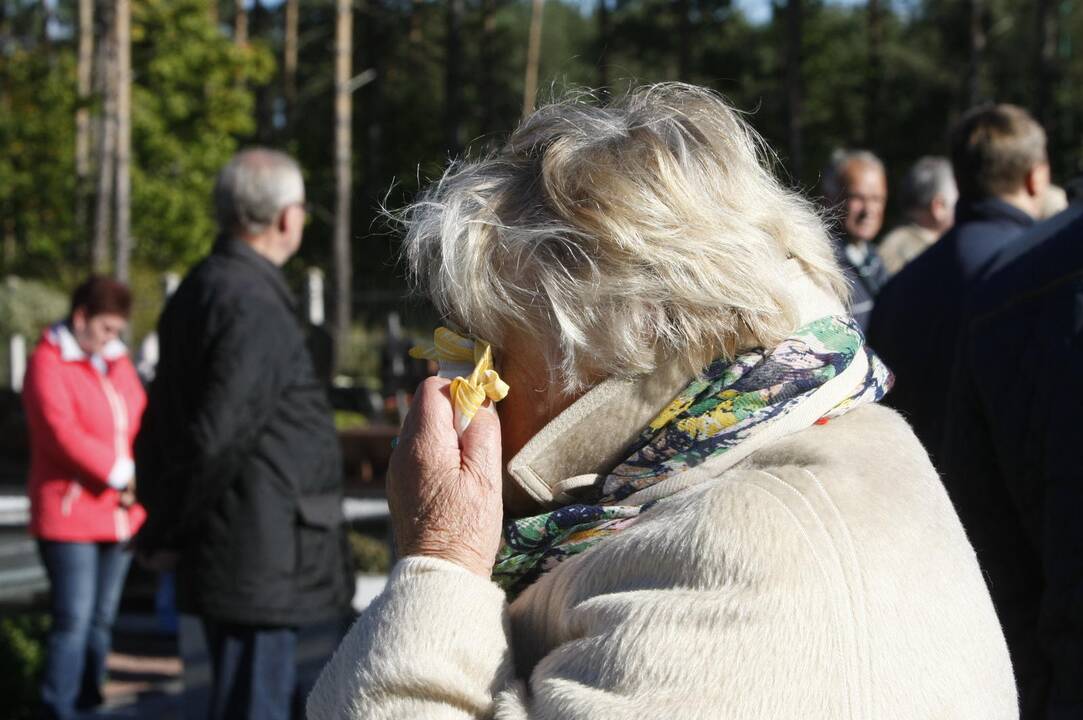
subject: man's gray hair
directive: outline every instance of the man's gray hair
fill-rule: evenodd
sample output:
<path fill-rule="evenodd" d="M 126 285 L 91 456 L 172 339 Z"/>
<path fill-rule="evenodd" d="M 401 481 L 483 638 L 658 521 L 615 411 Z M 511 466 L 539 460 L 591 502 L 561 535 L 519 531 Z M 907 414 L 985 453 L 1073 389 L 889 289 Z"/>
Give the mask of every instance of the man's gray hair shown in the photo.
<path fill-rule="evenodd" d="M 285 153 L 265 148 L 255 147 L 238 152 L 218 174 L 214 189 L 214 202 L 217 223 L 223 232 L 241 232 L 252 235 L 260 234 L 274 223 L 280 211 L 293 204 L 303 203 L 305 198 L 303 179 L 300 168 L 296 161 Z"/>
<path fill-rule="evenodd" d="M 830 203 L 836 203 L 842 201 L 846 189 L 842 187 L 842 176 L 849 165 L 855 162 L 872 166 L 878 168 L 881 173 L 886 175 L 885 166 L 881 159 L 871 151 L 863 149 L 855 149 L 837 148 L 831 154 L 828 165 L 824 171 L 822 181 L 822 188 L 824 196 Z"/>
<path fill-rule="evenodd" d="M 919 159 L 911 168 L 904 179 L 901 194 L 905 209 L 910 212 L 928 208 L 936 197 L 953 195 L 957 194 L 951 163 L 946 157 L 936 156 L 926 156 Z"/>

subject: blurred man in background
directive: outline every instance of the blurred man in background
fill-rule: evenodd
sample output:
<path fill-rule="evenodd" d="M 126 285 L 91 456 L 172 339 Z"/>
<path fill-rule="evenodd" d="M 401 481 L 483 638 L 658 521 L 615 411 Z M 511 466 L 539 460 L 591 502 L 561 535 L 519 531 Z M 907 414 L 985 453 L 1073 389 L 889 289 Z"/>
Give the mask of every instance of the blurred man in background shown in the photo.
<path fill-rule="evenodd" d="M 970 287 L 984 276 L 994 258 L 1030 227 L 1040 215 L 1049 176 L 1044 129 L 1023 109 L 1009 104 L 978 107 L 966 114 L 952 131 L 951 146 L 952 165 L 960 196 L 955 225 L 942 239 L 908 265 L 885 286 L 875 309 L 868 333 L 870 343 L 896 375 L 896 385 L 885 401 L 906 415 L 928 450 L 935 454 L 941 445 L 945 402 L 959 334 L 959 316 Z"/>
<path fill-rule="evenodd" d="M 838 213 L 835 238 L 838 258 L 846 276 L 852 287 L 851 312 L 862 328 L 867 327 L 875 299 L 889 276 L 873 243 L 882 228 L 887 196 L 887 181 L 883 163 L 877 156 L 866 150 L 836 150 L 823 177 L 823 191 L 826 203 Z"/>
<path fill-rule="evenodd" d="M 213 670 L 209 718 L 289 720 L 294 691 L 298 626 L 343 614 L 353 594 L 343 531 L 341 468 L 338 441 L 323 383 L 316 377 L 292 296 L 279 268 L 300 248 L 305 213 L 303 181 L 297 163 L 282 153 L 254 148 L 238 154 L 217 176 L 215 206 L 221 234 L 211 254 L 190 272 L 166 306 L 158 326 L 161 354 L 137 448 L 139 494 L 150 516 L 136 543 L 142 554 L 160 558 L 163 550 L 178 553 L 177 581 L 180 609 L 201 616 Z"/>
<path fill-rule="evenodd" d="M 901 193 L 908 222 L 892 230 L 880 244 L 879 253 L 888 272 L 893 275 L 930 246 L 952 226 L 959 193 L 954 178 L 950 161 L 945 157 L 926 156 L 918 160 L 912 167 L 904 180 Z"/>
<path fill-rule="evenodd" d="M 977 552 L 1008 642 L 1019 688 L 1023 720 L 1065 720 L 1083 717 L 1083 521 L 1083 487 L 1079 462 L 1083 439 L 1083 221 L 1083 206 L 1077 204 L 1036 228 L 1004 253 L 987 280 L 976 286 L 962 328 L 960 348 L 948 401 L 948 417 L 941 463 L 944 481 Z"/>

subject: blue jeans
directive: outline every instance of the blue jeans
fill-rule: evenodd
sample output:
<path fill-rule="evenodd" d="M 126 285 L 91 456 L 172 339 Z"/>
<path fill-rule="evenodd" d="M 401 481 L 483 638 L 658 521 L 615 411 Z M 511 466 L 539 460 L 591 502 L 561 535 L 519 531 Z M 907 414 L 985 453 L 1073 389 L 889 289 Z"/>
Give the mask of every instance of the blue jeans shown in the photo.
<path fill-rule="evenodd" d="M 38 540 L 38 549 L 50 581 L 50 601 L 52 620 L 47 642 L 47 657 L 41 685 L 41 694 L 45 718 L 64 720 L 74 717 L 76 707 L 91 707 L 101 703 L 101 685 L 105 678 L 106 660 L 111 644 L 111 634 L 124 582 L 131 560 L 131 553 L 118 543 L 87 543 Z"/>
<path fill-rule="evenodd" d="M 205 618 L 203 626 L 212 667 L 212 684 L 208 720 L 290 720 L 296 675 L 296 653 L 298 632 L 296 628 L 246 626 L 216 622 Z"/>

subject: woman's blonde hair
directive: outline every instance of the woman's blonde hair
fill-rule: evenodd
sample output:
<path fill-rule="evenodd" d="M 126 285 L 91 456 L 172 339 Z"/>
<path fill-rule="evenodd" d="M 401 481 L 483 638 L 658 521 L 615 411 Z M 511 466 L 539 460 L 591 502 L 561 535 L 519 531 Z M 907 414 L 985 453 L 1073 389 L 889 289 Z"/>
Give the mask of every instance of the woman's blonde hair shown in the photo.
<path fill-rule="evenodd" d="M 457 162 L 400 216 L 406 227 L 404 254 L 413 280 L 447 318 L 498 348 L 510 333 L 537 339 L 566 392 L 579 392 L 603 377 L 650 373 L 661 360 L 680 359 L 697 371 L 719 356 L 731 357 L 742 348 L 774 345 L 797 327 L 798 308 L 787 283 L 785 260 L 795 257 L 818 285 L 844 298 L 846 290 L 821 219 L 808 201 L 782 186 L 769 169 L 773 156 L 757 133 L 720 96 L 699 87 L 669 83 L 640 88 L 601 106 L 583 92 L 541 108 L 525 120 L 499 152 L 481 160 Z"/>

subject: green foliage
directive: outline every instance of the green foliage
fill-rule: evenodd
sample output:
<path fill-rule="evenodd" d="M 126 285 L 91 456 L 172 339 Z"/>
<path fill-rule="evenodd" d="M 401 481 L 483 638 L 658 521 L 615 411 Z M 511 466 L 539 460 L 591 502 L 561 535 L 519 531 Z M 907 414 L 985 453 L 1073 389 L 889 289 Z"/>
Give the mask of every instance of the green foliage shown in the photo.
<path fill-rule="evenodd" d="M 210 202 L 215 173 L 256 128 L 253 87 L 268 81 L 274 72 L 274 57 L 261 41 L 240 49 L 211 24 L 208 0 L 144 0 L 132 5 L 132 231 L 136 260 L 156 269 L 184 268 L 209 249 L 215 231 Z M 74 121 L 77 104 L 73 41 L 43 43 L 24 36 L 24 42 L 4 49 L 0 64 L 0 239 L 4 271 L 43 277 L 69 285 L 86 273 L 92 207 L 83 227 L 75 227 Z M 22 7 L 15 19 L 25 26 L 39 7 Z"/>
<path fill-rule="evenodd" d="M 4 272 L 20 271 L 43 275 L 54 275 L 57 264 L 75 259 L 77 234 L 74 227 L 75 187 L 74 158 L 74 116 L 76 108 L 74 55 L 68 49 L 57 49 L 50 53 L 17 48 L 0 57 L 0 234 L 5 250 L 2 266 Z M 14 257 L 12 251 L 17 248 L 18 256 Z"/>
<path fill-rule="evenodd" d="M 48 616 L 28 613 L 0 618 L 0 695 L 3 699 L 4 719 L 9 720 L 29 720 L 33 715 L 33 709 L 38 703 L 38 679 L 45 661 L 45 639 L 49 625 Z"/>
<path fill-rule="evenodd" d="M 210 202 L 215 174 L 237 149 L 238 139 L 254 132 L 254 94 L 248 87 L 268 81 L 274 69 L 273 59 L 266 47 L 257 43 L 240 49 L 211 24 L 207 0 L 146 0 L 133 4 L 132 28 L 134 81 L 132 97 L 133 123 L 132 219 L 137 257 L 158 269 L 187 266 L 209 250 L 215 231 Z"/>
<path fill-rule="evenodd" d="M 390 569 L 390 549 L 386 541 L 352 529 L 347 533 L 355 572 L 369 574 L 386 574 Z"/>
<path fill-rule="evenodd" d="M 7 276 L 0 280 L 0 336 L 5 338 L 17 333 L 24 335 L 27 339 L 28 343 L 32 345 L 46 326 L 66 316 L 69 309 L 69 299 L 67 295 L 41 282 L 12 276 Z"/>
<path fill-rule="evenodd" d="M 0 385 L 7 386 L 10 378 L 10 359 L 7 345 L 12 335 L 21 334 L 26 339 L 27 353 L 32 350 L 44 328 L 65 316 L 69 309 L 69 299 L 67 295 L 43 283 L 14 276 L 6 276 L 0 282 Z"/>

